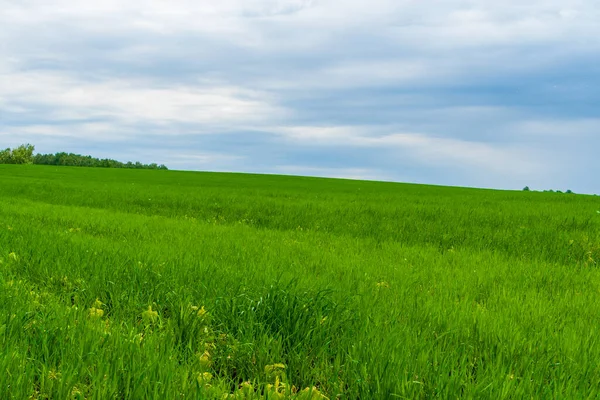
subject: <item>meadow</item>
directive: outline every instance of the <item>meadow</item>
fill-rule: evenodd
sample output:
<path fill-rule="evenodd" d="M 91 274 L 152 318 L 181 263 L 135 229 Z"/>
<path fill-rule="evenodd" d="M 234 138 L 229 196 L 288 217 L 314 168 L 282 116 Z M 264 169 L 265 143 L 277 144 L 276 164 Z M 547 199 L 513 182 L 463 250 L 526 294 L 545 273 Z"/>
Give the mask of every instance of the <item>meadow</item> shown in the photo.
<path fill-rule="evenodd" d="M 0 165 L 0 399 L 327 399 L 535 398 L 594 399 L 600 397 L 600 197 L 516 191 L 501 191 L 376 182 L 264 175 L 13 165 Z"/>

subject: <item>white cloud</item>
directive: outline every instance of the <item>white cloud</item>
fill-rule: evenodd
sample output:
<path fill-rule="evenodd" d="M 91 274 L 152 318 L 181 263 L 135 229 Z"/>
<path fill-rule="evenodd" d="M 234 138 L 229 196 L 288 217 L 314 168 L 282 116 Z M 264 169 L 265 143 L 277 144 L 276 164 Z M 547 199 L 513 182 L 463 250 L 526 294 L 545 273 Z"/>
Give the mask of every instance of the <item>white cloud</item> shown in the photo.
<path fill-rule="evenodd" d="M 440 39 L 442 44 L 461 45 L 526 42 L 541 40 L 564 40 L 567 33 L 572 40 L 575 36 L 586 35 L 600 30 L 596 23 L 600 12 L 594 1 L 584 0 L 559 1 L 555 0 L 535 0 L 525 3 L 518 1 L 488 2 L 457 0 L 436 1 L 432 5 L 413 0 L 374 0 L 370 2 L 355 0 L 235 0 L 208 1 L 178 0 L 171 1 L 133 0 L 126 2 L 111 0 L 99 2 L 89 0 L 77 1 L 57 0 L 50 3 L 41 0 L 5 1 L 0 19 L 6 28 L 51 23 L 73 25 L 84 31 L 116 32 L 146 30 L 172 34 L 178 32 L 203 32 L 215 35 L 237 35 L 230 39 L 244 43 L 252 32 L 265 33 L 277 26 L 285 38 L 310 35 L 310 28 L 320 32 L 323 38 L 345 30 L 365 28 L 376 32 L 391 27 L 400 28 L 408 39 L 413 39 L 411 31 L 424 36 L 416 45 L 426 47 L 437 44 L 430 39 Z M 281 37 L 269 38 L 277 42 Z M 598 43 L 598 39 L 588 38 Z"/>
<path fill-rule="evenodd" d="M 281 127 L 276 131 L 295 143 L 300 143 L 304 145 L 353 146 L 361 148 L 374 148 L 384 150 L 389 153 L 397 152 L 400 157 L 411 159 L 413 163 L 424 165 L 443 167 L 457 167 L 461 169 L 470 169 L 474 168 L 491 173 L 510 176 L 523 175 L 534 177 L 542 174 L 551 172 L 551 165 L 543 160 L 549 156 L 539 151 L 534 154 L 528 148 L 513 144 L 495 144 L 444 137 L 438 137 L 421 133 L 389 132 L 390 127 L 381 126 L 355 127 L 328 127 L 296 126 L 294 127 Z"/>
<path fill-rule="evenodd" d="M 240 156 L 215 152 L 205 152 L 199 151 L 192 153 L 187 153 L 183 150 L 175 151 L 169 150 L 153 151 L 145 149 L 140 151 L 131 150 L 130 154 L 140 159 L 159 160 L 171 169 L 186 170 L 221 171 L 233 172 L 240 169 L 238 168 L 245 163 L 245 158 Z"/>
<path fill-rule="evenodd" d="M 21 73 L 4 73 L 0 78 L 10 84 L 0 86 L 0 97 L 13 110 L 19 110 L 22 114 L 29 108 L 28 117 L 34 121 L 38 116 L 33 113 L 39 108 L 49 111 L 51 119 L 59 120 L 92 119 L 96 118 L 113 120 L 115 124 L 142 123 L 164 125 L 179 123 L 190 123 L 197 124 L 204 130 L 260 123 L 285 116 L 285 110 L 274 104 L 267 94 L 238 87 L 200 82 L 191 86 L 161 87 L 144 80 L 122 80 L 116 79 L 97 82 L 90 82 L 59 73 L 47 72 L 25 72 Z"/>
<path fill-rule="evenodd" d="M 345 144 L 358 138 L 363 134 L 365 128 L 349 126 L 277 126 L 272 128 L 272 132 L 281 135 L 288 139 L 298 143 L 317 145 L 334 145 Z"/>
<path fill-rule="evenodd" d="M 33 139 L 43 138 L 47 140 L 52 138 L 62 140 L 92 139 L 97 142 L 107 142 L 111 143 L 127 141 L 132 137 L 139 133 L 137 128 L 121 126 L 116 131 L 114 123 L 102 122 L 75 122 L 64 124 L 55 124 L 53 125 L 32 123 L 25 126 L 13 126 L 4 128 L 0 128 L 0 137 L 13 138 L 21 138 L 20 142 L 37 142 Z"/>
<path fill-rule="evenodd" d="M 545 164 L 539 154 L 533 154 L 528 149 L 513 145 L 492 144 L 451 138 L 443 138 L 420 134 L 397 133 L 374 139 L 366 140 L 374 145 L 395 147 L 409 149 L 415 161 L 431 165 L 458 167 L 466 169 L 478 168 L 481 172 L 485 171 L 496 174 L 508 176 L 529 176 L 534 177 L 551 172 L 549 165 Z"/>
<path fill-rule="evenodd" d="M 579 119 L 573 118 L 566 120 L 556 119 L 534 120 L 527 120 L 516 123 L 514 127 L 515 131 L 529 137 L 554 138 L 564 138 L 572 141 L 584 138 L 594 138 L 600 136 L 600 118 L 587 118 Z"/>

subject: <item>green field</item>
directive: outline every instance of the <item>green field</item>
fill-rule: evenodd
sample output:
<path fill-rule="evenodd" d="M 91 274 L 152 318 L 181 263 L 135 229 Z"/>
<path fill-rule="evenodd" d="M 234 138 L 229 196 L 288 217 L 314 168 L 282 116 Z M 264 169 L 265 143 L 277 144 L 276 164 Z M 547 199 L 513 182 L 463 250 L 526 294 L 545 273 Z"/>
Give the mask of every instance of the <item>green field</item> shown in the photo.
<path fill-rule="evenodd" d="M 487 398 L 591 399 L 600 397 L 600 197 L 567 194 L 484 190 L 387 183 L 280 176 L 60 167 L 0 165 L 0 399 L 194 399 L 296 398 L 300 399 Z"/>

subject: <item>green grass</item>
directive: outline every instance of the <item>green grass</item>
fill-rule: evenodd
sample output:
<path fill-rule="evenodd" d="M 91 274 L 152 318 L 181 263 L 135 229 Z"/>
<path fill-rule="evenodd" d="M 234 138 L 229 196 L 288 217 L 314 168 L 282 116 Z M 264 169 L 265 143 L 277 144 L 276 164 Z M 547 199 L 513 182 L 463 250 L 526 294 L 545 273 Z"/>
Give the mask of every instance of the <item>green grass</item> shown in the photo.
<path fill-rule="evenodd" d="M 0 165 L 0 399 L 23 399 L 252 398 L 344 399 L 445 398 L 599 398 L 600 390 L 600 200 L 592 196 L 483 190 L 374 182 L 257 175 Z"/>

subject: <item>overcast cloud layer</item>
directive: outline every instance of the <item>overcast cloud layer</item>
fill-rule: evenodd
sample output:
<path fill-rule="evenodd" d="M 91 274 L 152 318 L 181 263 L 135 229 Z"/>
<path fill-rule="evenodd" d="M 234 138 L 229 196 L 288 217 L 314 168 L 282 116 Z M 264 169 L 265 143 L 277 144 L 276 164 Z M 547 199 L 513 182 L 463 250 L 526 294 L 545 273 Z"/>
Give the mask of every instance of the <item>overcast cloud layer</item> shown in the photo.
<path fill-rule="evenodd" d="M 40 153 L 67 151 L 125 160 L 164 163 L 172 169 L 183 169 L 295 174 L 499 188 L 568 189 L 585 193 L 600 193 L 600 3 L 595 0 L 468 1 L 342 0 L 93 1 L 0 0 L 0 148 L 31 142 Z"/>

